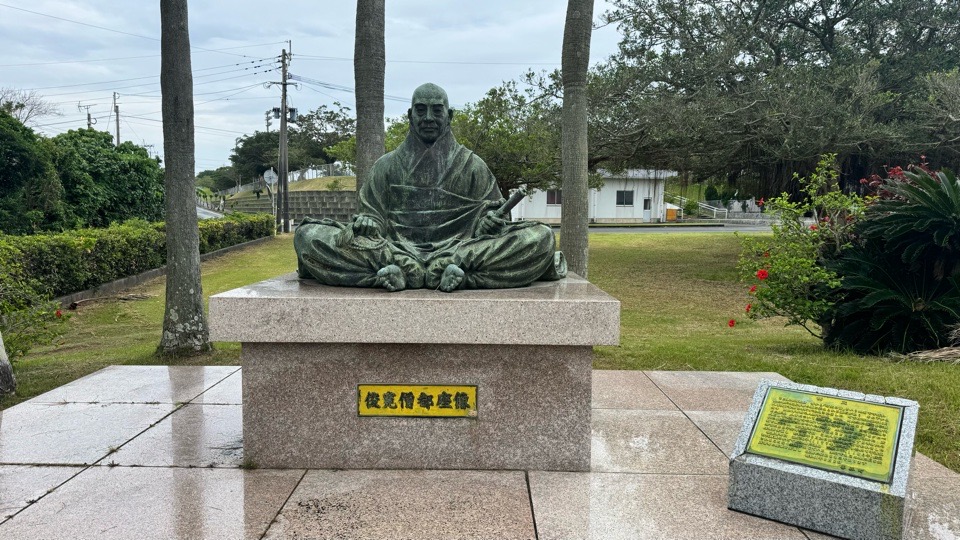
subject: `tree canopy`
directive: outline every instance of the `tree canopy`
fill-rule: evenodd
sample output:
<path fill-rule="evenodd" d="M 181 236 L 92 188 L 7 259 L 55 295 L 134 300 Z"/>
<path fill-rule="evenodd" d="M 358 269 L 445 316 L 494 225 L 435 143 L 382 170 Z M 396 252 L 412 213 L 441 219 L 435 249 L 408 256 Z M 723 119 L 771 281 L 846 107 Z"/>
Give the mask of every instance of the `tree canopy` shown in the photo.
<path fill-rule="evenodd" d="M 593 70 L 591 124 L 594 156 L 619 165 L 659 166 L 727 180 L 755 179 L 764 195 L 790 187 L 794 172 L 811 171 L 821 153 L 838 152 L 847 180 L 856 180 L 884 164 L 917 159 L 921 153 L 945 159 L 957 153 L 956 124 L 946 115 L 932 113 L 930 104 L 952 99 L 958 86 L 945 75 L 960 66 L 958 47 L 960 5 L 950 0 L 808 0 L 801 2 L 781 0 L 614 0 L 614 8 L 603 16 L 608 23 L 617 25 L 623 35 L 618 54 Z"/>
<path fill-rule="evenodd" d="M 21 122 L 4 111 L 0 111 L 0 232 L 14 234 L 61 230 L 89 226 L 98 227 L 133 218 L 160 220 L 163 214 L 163 194 L 162 173 L 158 160 L 151 158 L 145 149 L 127 141 L 116 148 L 109 133 L 86 129 L 73 130 L 49 139 L 39 136 Z"/>

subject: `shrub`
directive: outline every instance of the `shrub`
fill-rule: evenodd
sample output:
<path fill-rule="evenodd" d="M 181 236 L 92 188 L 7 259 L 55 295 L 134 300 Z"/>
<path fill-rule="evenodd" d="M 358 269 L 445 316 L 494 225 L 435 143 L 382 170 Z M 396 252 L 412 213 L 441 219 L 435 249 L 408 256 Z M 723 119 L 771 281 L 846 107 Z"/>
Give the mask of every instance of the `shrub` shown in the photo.
<path fill-rule="evenodd" d="M 111 281 L 163 266 L 166 256 L 164 224 L 133 220 L 101 229 L 79 229 L 61 233 L 24 236 L 0 236 L 0 329 L 11 357 L 23 354 L 32 346 L 52 339 L 57 333 L 57 324 L 62 321 L 62 314 L 51 298 L 89 289 Z M 268 214 L 232 214 L 225 219 L 199 221 L 200 253 L 207 253 L 246 241 L 272 235 L 275 229 L 274 217 Z"/>
<path fill-rule="evenodd" d="M 58 334 L 62 313 L 58 317 L 58 306 L 40 293 L 41 284 L 27 275 L 20 261 L 19 252 L 8 242 L 0 237 L 0 331 L 3 335 L 7 353 L 13 359 L 26 353 L 33 345 L 47 343 Z"/>
<path fill-rule="evenodd" d="M 801 187 L 802 201 L 792 203 L 786 193 L 765 203 L 768 211 L 777 215 L 778 221 L 772 225 L 773 239 L 744 237 L 742 241 L 743 249 L 739 263 L 742 279 L 753 284 L 751 290 L 755 297 L 751 302 L 750 317 L 784 316 L 788 325 L 798 325 L 819 338 L 829 327 L 829 320 L 841 284 L 840 275 L 825 262 L 838 256 L 841 250 L 851 242 L 853 222 L 863 213 L 864 203 L 859 196 L 840 193 L 834 155 L 825 155 L 813 174 L 806 178 L 795 177 Z M 805 213 L 815 216 L 812 224 L 804 219 Z M 766 278 L 758 280 L 757 276 L 762 270 Z"/>
<path fill-rule="evenodd" d="M 857 228 L 858 242 L 843 252 L 836 266 L 843 278 L 844 299 L 832 314 L 832 330 L 824 339 L 829 344 L 851 348 L 862 353 L 880 353 L 891 350 L 903 353 L 949 345 L 949 330 L 960 321 L 960 184 L 951 172 L 934 173 L 921 167 L 914 174 L 895 168 L 879 188 L 878 198 L 868 208 L 862 221 Z"/>

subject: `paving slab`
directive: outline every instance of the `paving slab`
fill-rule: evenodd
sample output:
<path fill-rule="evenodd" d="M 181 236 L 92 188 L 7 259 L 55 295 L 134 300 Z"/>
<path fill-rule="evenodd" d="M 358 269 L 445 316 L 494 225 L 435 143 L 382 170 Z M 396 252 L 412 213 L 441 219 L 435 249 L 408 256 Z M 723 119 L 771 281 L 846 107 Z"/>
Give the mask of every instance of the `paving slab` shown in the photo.
<path fill-rule="evenodd" d="M 303 471 L 248 471 L 236 469 L 206 469 L 91 467 L 76 477 L 0 526 L 0 538 L 59 540 L 84 540 L 259 539 L 303 475 Z"/>
<path fill-rule="evenodd" d="M 27 403 L 182 403 L 189 401 L 239 369 L 235 366 L 110 366 L 101 370 L 31 399 Z"/>
<path fill-rule="evenodd" d="M 727 477 L 723 475 L 673 475 L 597 473 L 565 473 L 530 471 L 530 487 L 539 540 L 803 540 L 804 536 L 798 528 L 726 510 Z"/>
<path fill-rule="evenodd" d="M 724 454 L 679 411 L 594 410 L 592 418 L 592 472 L 622 472 L 672 474 L 727 474 L 728 461 Z"/>
<path fill-rule="evenodd" d="M 907 502 L 904 524 L 904 540 L 960 540 L 960 475 L 951 472 L 952 477 L 924 477 L 920 476 L 911 479 L 911 487 Z M 836 537 L 811 531 L 804 531 L 810 540 L 831 540 Z M 916 457 L 935 463 L 918 453 Z"/>
<path fill-rule="evenodd" d="M 483 539 L 514 540 L 532 540 L 536 539 L 525 476 L 522 471 L 340 471 L 319 470 L 308 472 L 264 538 L 271 540 L 296 538 L 311 539 L 455 538 L 459 540 Z"/>
<path fill-rule="evenodd" d="M 745 411 L 683 411 L 687 416 L 727 457 L 731 456 L 736 442 L 743 425 Z"/>
<path fill-rule="evenodd" d="M 177 407 L 171 404 L 92 404 L 88 403 L 44 404 L 24 403 L 0 412 L 0 464 L 68 464 L 77 465 L 92 464 L 114 452 L 124 443 L 163 418 Z"/>
<path fill-rule="evenodd" d="M 770 372 L 748 373 L 732 372 L 652 371 L 645 371 L 651 380 L 682 410 L 700 411 L 747 410 L 751 402 L 758 383 L 763 379 L 778 381 L 789 381 L 784 376 Z"/>
<path fill-rule="evenodd" d="M 66 395 L 80 403 L 25 403 L 0 412 L 0 537 L 28 540 L 162 538 L 331 538 L 354 539 L 407 538 L 534 538 L 535 525 L 539 539 L 731 539 L 824 540 L 831 537 L 726 510 L 727 455 L 740 428 L 745 408 L 735 409 L 736 399 L 718 399 L 719 391 L 750 394 L 760 378 L 778 378 L 770 374 L 707 373 L 698 384 L 697 373 L 594 372 L 592 424 L 593 473 L 494 471 L 315 470 L 240 470 L 240 371 L 218 374 L 184 366 L 155 370 L 142 398 L 129 390 L 99 388 L 97 383 L 124 385 L 124 370 L 145 375 L 133 366 L 109 369 L 108 378 L 89 377 Z M 909 540 L 957 540 L 960 536 L 960 475 L 921 454 L 914 455 L 905 537 Z M 180 382 L 166 385 L 167 402 L 146 402 L 163 394 L 161 379 Z M 174 402 L 196 390 L 192 402 L 177 409 Z M 121 401 L 105 403 L 86 402 L 104 397 Z M 707 389 L 703 399 L 696 396 L 698 386 Z"/>
<path fill-rule="evenodd" d="M 236 405 L 205 405 L 187 404 L 125 445 L 109 458 L 108 462 L 123 465 L 191 467 L 239 467 L 243 462 L 242 406 Z"/>
<path fill-rule="evenodd" d="M 216 404 L 242 405 L 242 372 L 238 370 L 208 389 L 191 401 L 191 403 Z"/>
<path fill-rule="evenodd" d="M 673 410 L 678 409 L 667 397 L 650 379 L 644 372 L 632 370 L 594 370 L 592 374 L 592 409 Z"/>
<path fill-rule="evenodd" d="M 0 467 L 0 523 L 4 520 L 46 494 L 51 490 L 82 471 L 82 467 L 50 466 L 24 466 L 6 465 Z"/>

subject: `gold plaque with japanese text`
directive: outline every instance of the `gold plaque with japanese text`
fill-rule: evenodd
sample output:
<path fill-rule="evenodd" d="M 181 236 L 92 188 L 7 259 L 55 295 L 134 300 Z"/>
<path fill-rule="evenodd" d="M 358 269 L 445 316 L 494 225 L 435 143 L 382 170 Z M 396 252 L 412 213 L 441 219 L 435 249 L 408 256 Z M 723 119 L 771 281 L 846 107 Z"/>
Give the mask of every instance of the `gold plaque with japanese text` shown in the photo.
<path fill-rule="evenodd" d="M 813 393 L 770 387 L 767 392 L 760 413 L 748 444 L 747 452 L 886 483 L 891 480 L 903 409 L 897 406 L 867 402 Z"/>
<path fill-rule="evenodd" d="M 358 388 L 358 415 L 363 416 L 415 417 L 477 417 L 477 387 L 468 385 L 411 385 L 389 384 L 360 384 Z"/>

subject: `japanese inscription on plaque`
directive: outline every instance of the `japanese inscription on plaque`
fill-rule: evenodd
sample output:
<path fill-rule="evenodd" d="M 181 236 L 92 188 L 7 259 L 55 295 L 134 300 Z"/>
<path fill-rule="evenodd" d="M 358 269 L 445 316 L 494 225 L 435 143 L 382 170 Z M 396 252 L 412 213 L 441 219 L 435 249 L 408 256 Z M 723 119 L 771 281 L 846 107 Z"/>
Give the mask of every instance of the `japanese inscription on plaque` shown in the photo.
<path fill-rule="evenodd" d="M 477 387 L 461 385 L 369 385 L 358 385 L 358 412 L 359 416 L 424 417 L 475 417 L 477 413 Z"/>
<path fill-rule="evenodd" d="M 902 412 L 902 407 L 771 387 L 767 392 L 761 411 L 747 447 L 747 452 L 886 483 L 891 480 Z"/>

